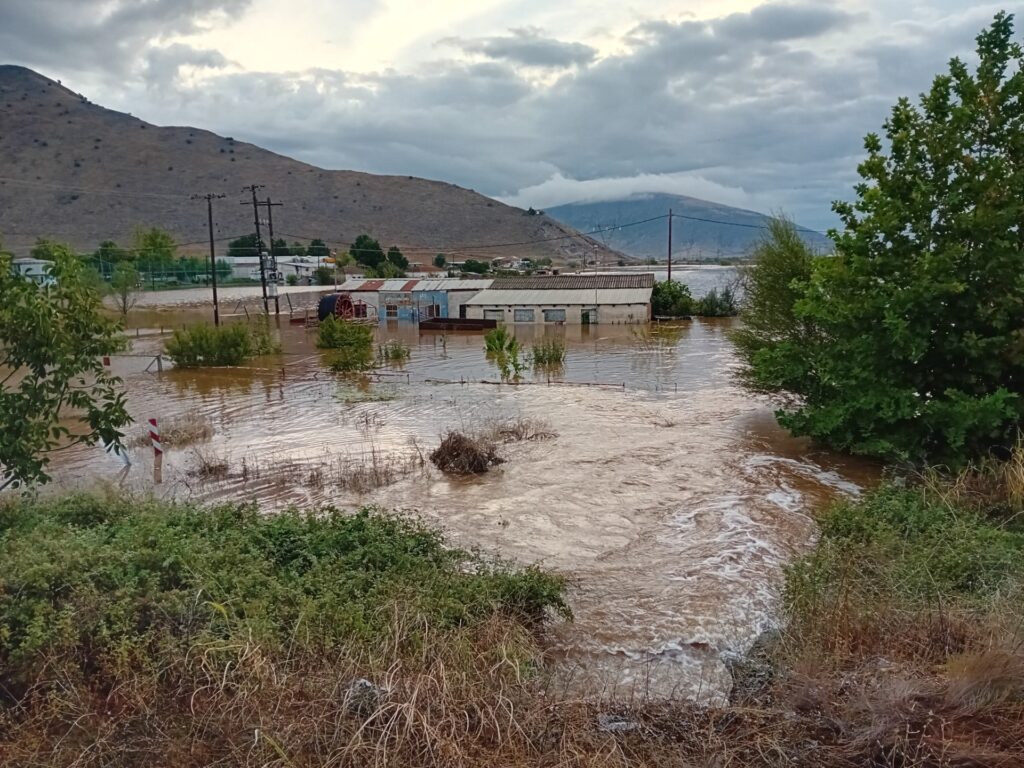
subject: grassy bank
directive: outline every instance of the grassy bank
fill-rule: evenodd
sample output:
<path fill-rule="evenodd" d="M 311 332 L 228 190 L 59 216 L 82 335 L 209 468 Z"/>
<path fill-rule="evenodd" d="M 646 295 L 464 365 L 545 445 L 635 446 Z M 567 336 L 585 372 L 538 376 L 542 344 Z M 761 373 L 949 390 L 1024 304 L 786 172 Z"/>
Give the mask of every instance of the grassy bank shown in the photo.
<path fill-rule="evenodd" d="M 564 610 L 562 579 L 536 569 L 512 567 L 447 547 L 437 533 L 416 523 L 374 513 L 264 516 L 251 507 L 225 506 L 204 509 L 119 498 L 76 497 L 0 506 L 0 762 L 5 766 L 519 766 L 891 766 L 923 768 L 1019 766 L 1024 752 L 1024 529 L 1019 496 L 990 474 L 905 487 L 891 484 L 826 511 L 817 550 L 791 566 L 786 580 L 787 628 L 733 667 L 736 683 L 729 706 L 704 709 L 684 702 L 584 701 L 568 696 L 544 666 L 544 631 L 550 617 Z"/>

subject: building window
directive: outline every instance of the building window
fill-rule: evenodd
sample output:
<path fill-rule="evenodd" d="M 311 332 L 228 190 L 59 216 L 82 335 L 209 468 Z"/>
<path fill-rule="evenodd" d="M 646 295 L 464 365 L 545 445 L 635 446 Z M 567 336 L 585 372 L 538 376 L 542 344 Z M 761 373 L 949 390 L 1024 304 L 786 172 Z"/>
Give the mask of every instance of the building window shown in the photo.
<path fill-rule="evenodd" d="M 436 318 L 441 316 L 441 309 L 439 304 L 431 304 L 426 307 L 426 314 L 427 318 Z"/>
<path fill-rule="evenodd" d="M 354 317 L 359 318 L 367 318 L 367 304 L 360 302 L 355 304 L 353 308 L 354 312 Z"/>
<path fill-rule="evenodd" d="M 547 309 L 543 310 L 544 320 L 547 323 L 564 323 L 566 319 L 566 311 L 563 307 L 559 309 Z"/>
<path fill-rule="evenodd" d="M 514 322 L 521 323 L 534 322 L 535 316 L 535 310 L 531 308 L 529 309 L 514 309 Z"/>
<path fill-rule="evenodd" d="M 386 318 L 398 318 L 398 305 L 394 304 L 386 304 Z"/>
<path fill-rule="evenodd" d="M 484 319 L 491 319 L 501 321 L 503 321 L 504 317 L 504 310 L 500 309 L 484 309 Z"/>

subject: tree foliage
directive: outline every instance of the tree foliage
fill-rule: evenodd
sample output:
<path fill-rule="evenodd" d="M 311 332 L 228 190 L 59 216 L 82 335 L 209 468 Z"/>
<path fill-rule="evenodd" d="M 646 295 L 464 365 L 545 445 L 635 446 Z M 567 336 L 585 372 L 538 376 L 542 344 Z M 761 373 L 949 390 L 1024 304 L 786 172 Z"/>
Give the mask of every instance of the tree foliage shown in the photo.
<path fill-rule="evenodd" d="M 305 255 L 310 257 L 322 259 L 330 256 L 330 249 L 322 239 L 318 238 L 311 240 L 310 244 L 305 250 Z M 302 255 L 304 254 L 296 253 L 296 255 Z"/>
<path fill-rule="evenodd" d="M 860 166 L 855 202 L 834 204 L 844 229 L 834 233 L 836 257 L 818 260 L 793 305 L 793 318 L 807 331 L 806 338 L 782 336 L 759 349 L 751 360 L 753 374 L 771 388 L 798 396 L 800 405 L 780 414 L 780 422 L 797 434 L 809 435 L 839 449 L 891 459 L 958 465 L 1012 443 L 1024 417 L 1024 172 L 1024 55 L 1013 39 L 1012 16 L 999 13 L 991 27 L 977 37 L 978 66 L 973 72 L 957 58 L 916 104 L 901 98 L 885 124 L 885 140 L 873 133 L 864 140 L 868 157 Z"/>
<path fill-rule="evenodd" d="M 434 257 L 433 262 L 434 266 L 441 268 L 445 267 L 446 262 L 446 258 L 443 253 L 439 253 Z"/>
<path fill-rule="evenodd" d="M 656 281 L 652 293 L 652 311 L 655 317 L 686 317 L 692 315 L 694 311 L 694 300 L 687 286 L 677 281 L 672 280 Z"/>
<path fill-rule="evenodd" d="M 10 482 L 26 484 L 47 482 L 48 454 L 57 447 L 74 444 L 92 445 L 100 441 L 121 450 L 122 428 L 132 421 L 125 408 L 122 382 L 102 365 L 102 358 L 124 347 L 118 324 L 103 314 L 101 296 L 89 274 L 90 270 L 65 247 L 53 246 L 50 253 L 54 263 L 49 272 L 55 281 L 43 287 L 13 272 L 9 257 L 0 255 L 0 394 L 0 485 Z"/>
<path fill-rule="evenodd" d="M 131 309 L 135 306 L 140 285 L 140 276 L 138 271 L 132 263 L 127 261 L 117 263 L 113 270 L 110 283 L 110 288 L 118 309 L 122 316 L 126 316 Z"/>
<path fill-rule="evenodd" d="M 245 257 L 252 257 L 254 258 L 259 256 L 259 239 L 255 233 L 251 233 L 240 237 L 230 241 L 228 247 L 227 256 L 232 258 Z"/>
<path fill-rule="evenodd" d="M 355 262 L 367 267 L 376 268 L 386 261 L 386 256 L 378 241 L 365 234 L 361 234 L 355 240 L 350 249 L 350 253 Z"/>
<path fill-rule="evenodd" d="M 484 274 L 490 271 L 490 265 L 489 263 L 473 259 L 466 259 L 462 267 L 462 271 L 471 273 Z"/>
<path fill-rule="evenodd" d="M 391 246 L 387 253 L 387 260 L 403 272 L 409 268 L 409 261 L 402 253 L 400 249 L 396 246 Z"/>
<path fill-rule="evenodd" d="M 134 235 L 134 246 L 138 260 L 153 263 L 160 263 L 173 261 L 176 257 L 177 245 L 173 237 L 169 232 L 155 227 L 151 228 L 138 228 Z"/>

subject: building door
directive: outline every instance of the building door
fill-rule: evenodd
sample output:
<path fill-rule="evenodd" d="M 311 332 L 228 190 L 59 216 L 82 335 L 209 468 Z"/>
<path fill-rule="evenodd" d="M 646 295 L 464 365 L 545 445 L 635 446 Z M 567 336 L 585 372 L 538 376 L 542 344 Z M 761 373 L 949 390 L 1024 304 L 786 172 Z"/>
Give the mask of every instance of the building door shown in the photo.
<path fill-rule="evenodd" d="M 465 304 L 459 304 L 459 319 L 467 319 L 467 308 Z"/>
<path fill-rule="evenodd" d="M 590 325 L 598 323 L 598 312 L 597 308 L 585 308 L 581 310 L 581 325 Z"/>

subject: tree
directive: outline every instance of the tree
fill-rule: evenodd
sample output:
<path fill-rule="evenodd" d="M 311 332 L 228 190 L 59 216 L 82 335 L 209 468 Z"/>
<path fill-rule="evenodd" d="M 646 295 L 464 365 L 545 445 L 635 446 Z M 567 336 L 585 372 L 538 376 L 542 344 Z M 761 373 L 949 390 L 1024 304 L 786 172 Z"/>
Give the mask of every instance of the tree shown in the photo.
<path fill-rule="evenodd" d="M 855 203 L 835 202 L 844 230 L 832 233 L 837 255 L 816 261 L 809 281 L 794 305 L 794 316 L 809 328 L 809 338 L 772 340 L 754 359 L 754 373 L 778 389 L 799 397 L 798 405 L 780 414 L 780 422 L 797 434 L 808 435 L 838 449 L 890 459 L 955 466 L 1006 449 L 1016 439 L 1024 414 L 1024 231 L 1020 207 L 1024 194 L 1024 55 L 1013 39 L 1012 17 L 1002 13 L 977 39 L 977 68 L 972 72 L 957 58 L 915 105 L 901 98 L 885 124 L 885 142 L 876 134 L 867 135 Z"/>
<path fill-rule="evenodd" d="M 228 245 L 227 256 L 232 258 L 245 257 L 257 258 L 259 255 L 259 239 L 255 233 L 251 233 L 240 237 L 230 241 Z"/>
<path fill-rule="evenodd" d="M 296 241 L 290 246 L 291 255 L 296 256 L 307 256 L 307 247 Z"/>
<path fill-rule="evenodd" d="M 102 263 L 115 263 L 132 260 L 136 256 L 130 250 L 122 248 L 115 242 L 110 240 L 102 241 L 94 254 L 95 260 Z"/>
<path fill-rule="evenodd" d="M 306 251 L 306 255 L 313 258 L 322 259 L 330 256 L 330 250 L 323 240 L 319 239 L 313 239 Z"/>
<path fill-rule="evenodd" d="M 385 261 L 376 267 L 365 267 L 364 272 L 365 276 L 371 278 L 387 279 L 404 277 L 405 273 L 396 265 L 390 261 Z"/>
<path fill-rule="evenodd" d="M 120 379 L 103 367 L 101 358 L 124 347 L 119 324 L 104 315 L 101 295 L 88 278 L 88 269 L 65 246 L 53 247 L 52 285 L 40 286 L 23 276 L 13 274 L 9 256 L 0 256 L 0 352 L 0 447 L 0 487 L 11 483 L 26 484 L 47 482 L 48 453 L 59 446 L 103 442 L 122 450 L 122 428 L 130 423 Z"/>
<path fill-rule="evenodd" d="M 434 266 L 439 268 L 443 268 L 447 262 L 444 253 L 439 253 L 434 257 L 433 262 Z"/>
<path fill-rule="evenodd" d="M 150 229 L 138 228 L 134 235 L 134 246 L 139 260 L 145 260 L 150 262 L 163 263 L 173 261 L 176 255 L 177 246 L 173 236 L 168 232 L 155 227 Z"/>
<path fill-rule="evenodd" d="M 120 262 L 114 268 L 110 283 L 110 287 L 118 309 L 123 317 L 135 306 L 140 282 L 139 272 L 131 262 Z"/>
<path fill-rule="evenodd" d="M 387 253 L 387 260 L 392 264 L 396 266 L 399 270 L 403 272 L 409 268 L 409 260 L 405 257 L 397 246 L 391 246 Z"/>
<path fill-rule="evenodd" d="M 739 372 L 740 379 L 750 388 L 762 392 L 778 392 L 781 386 L 770 364 L 771 350 L 785 341 L 797 348 L 808 348 L 817 341 L 814 324 L 796 314 L 795 305 L 802 296 L 811 277 L 815 254 L 798 233 L 793 223 L 783 218 L 773 218 L 769 222 L 767 231 L 752 253 L 753 264 L 740 270 L 740 280 L 744 297 L 741 327 L 731 333 L 731 337 L 743 364 Z"/>
<path fill-rule="evenodd" d="M 313 278 L 317 285 L 330 285 L 334 283 L 335 275 L 334 269 L 328 266 L 319 266 L 313 272 Z"/>
<path fill-rule="evenodd" d="M 353 259 L 358 263 L 365 266 L 375 268 L 385 261 L 386 257 L 379 243 L 367 235 L 363 234 L 358 236 L 350 249 L 350 253 Z"/>
<path fill-rule="evenodd" d="M 652 294 L 652 312 L 655 317 L 686 317 L 694 314 L 694 301 L 687 286 L 674 280 L 656 281 Z"/>
<path fill-rule="evenodd" d="M 278 257 L 286 257 L 292 255 L 291 251 L 286 241 L 280 237 L 272 241 L 271 250 L 271 255 Z"/>
<path fill-rule="evenodd" d="M 470 272 L 479 274 L 483 274 L 490 271 L 490 265 L 485 262 L 472 259 L 467 259 L 464 263 L 462 269 L 465 272 Z"/>

